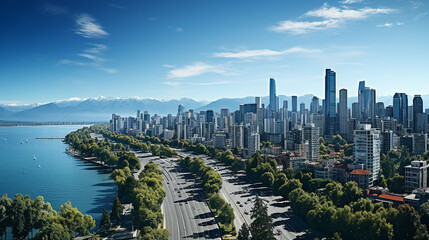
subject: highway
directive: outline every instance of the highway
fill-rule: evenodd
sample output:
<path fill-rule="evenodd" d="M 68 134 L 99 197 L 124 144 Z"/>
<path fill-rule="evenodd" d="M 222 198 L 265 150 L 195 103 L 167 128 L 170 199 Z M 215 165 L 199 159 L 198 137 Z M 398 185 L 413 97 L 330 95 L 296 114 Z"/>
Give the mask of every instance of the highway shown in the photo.
<path fill-rule="evenodd" d="M 183 239 L 221 239 L 221 233 L 213 215 L 207 205 L 203 197 L 203 191 L 201 182 L 194 177 L 191 173 L 179 166 L 177 159 L 171 158 L 160 158 L 147 153 L 134 152 L 141 162 L 143 166 L 151 160 L 158 164 L 163 173 L 163 187 L 167 193 L 163 203 L 162 208 L 164 216 L 164 227 L 170 231 L 170 240 Z"/>
<path fill-rule="evenodd" d="M 289 202 L 283 199 L 282 197 L 273 195 L 271 191 L 259 183 L 254 183 L 249 180 L 244 172 L 242 173 L 234 173 L 225 165 L 210 158 L 205 155 L 197 155 L 175 149 L 182 156 L 199 157 L 203 159 L 207 165 L 212 167 L 221 174 L 223 181 L 221 192 L 222 197 L 233 207 L 235 216 L 234 223 L 238 231 L 243 223 L 250 225 L 252 221 L 250 211 L 253 206 L 255 197 L 257 194 L 259 196 L 267 203 L 269 215 L 273 218 L 274 227 L 274 232 L 277 239 L 314 239 L 314 237 L 307 225 L 293 213 L 289 205 Z"/>

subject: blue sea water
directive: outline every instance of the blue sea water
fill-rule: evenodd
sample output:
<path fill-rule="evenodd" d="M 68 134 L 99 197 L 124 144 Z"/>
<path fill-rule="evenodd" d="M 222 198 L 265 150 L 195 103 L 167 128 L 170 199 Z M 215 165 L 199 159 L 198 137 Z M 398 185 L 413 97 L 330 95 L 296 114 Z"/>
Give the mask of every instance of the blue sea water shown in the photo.
<path fill-rule="evenodd" d="M 98 223 L 104 208 L 110 211 L 115 193 L 116 187 L 109 175 L 100 171 L 99 167 L 68 155 L 64 150 L 69 146 L 58 139 L 43 140 L 34 138 L 61 138 L 72 132 L 84 126 L 42 126 L 10 127 L 0 127 L 0 195 L 7 194 L 11 199 L 18 193 L 29 196 L 33 199 L 38 196 L 43 196 L 46 201 L 50 202 L 54 209 L 58 210 L 61 204 L 69 201 L 83 213 L 91 215 Z"/>

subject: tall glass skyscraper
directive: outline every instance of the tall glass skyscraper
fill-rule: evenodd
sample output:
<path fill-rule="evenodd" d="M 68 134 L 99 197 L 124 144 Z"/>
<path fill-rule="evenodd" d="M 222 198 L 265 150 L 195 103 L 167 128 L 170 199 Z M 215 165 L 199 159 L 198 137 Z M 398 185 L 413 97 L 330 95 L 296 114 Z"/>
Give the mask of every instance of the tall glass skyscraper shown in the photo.
<path fill-rule="evenodd" d="M 292 112 L 297 112 L 297 96 L 292 96 Z"/>
<path fill-rule="evenodd" d="M 341 135 L 346 136 L 348 128 L 348 116 L 347 97 L 347 89 L 344 89 L 344 88 L 339 91 L 339 108 L 338 106 L 339 114 L 339 131 Z"/>
<path fill-rule="evenodd" d="M 336 132 L 336 77 L 336 73 L 330 69 L 326 69 L 325 76 L 325 135 L 333 136 Z"/>
<path fill-rule="evenodd" d="M 272 78 L 270 78 L 270 84 L 269 101 L 269 107 L 273 112 L 277 112 L 278 111 L 277 106 L 278 106 L 277 102 L 276 89 L 276 84 L 274 79 Z"/>
<path fill-rule="evenodd" d="M 395 93 L 393 99 L 393 118 L 397 120 L 399 124 L 402 124 L 406 129 L 408 126 L 408 96 L 404 93 Z"/>
<path fill-rule="evenodd" d="M 319 98 L 315 96 L 314 95 L 311 101 L 310 108 L 310 113 L 313 114 L 317 114 L 318 112 L 319 102 Z"/>
<path fill-rule="evenodd" d="M 365 86 L 365 81 L 360 81 L 359 84 L 358 94 L 359 112 L 358 118 L 360 121 L 367 122 L 371 119 L 372 120 L 376 119 L 375 118 L 375 114 L 376 96 L 376 90 Z"/>
<path fill-rule="evenodd" d="M 423 113 L 423 100 L 421 96 L 422 95 L 415 95 L 413 99 L 413 128 L 414 132 L 417 132 L 417 117 L 419 113 Z"/>

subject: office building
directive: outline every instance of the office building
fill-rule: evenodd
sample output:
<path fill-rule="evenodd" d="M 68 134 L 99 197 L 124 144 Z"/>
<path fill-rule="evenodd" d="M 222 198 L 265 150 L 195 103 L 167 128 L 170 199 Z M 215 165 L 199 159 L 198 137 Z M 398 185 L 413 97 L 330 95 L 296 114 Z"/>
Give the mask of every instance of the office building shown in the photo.
<path fill-rule="evenodd" d="M 423 133 L 413 133 L 412 136 L 412 145 L 413 153 L 417 155 L 423 155 L 427 150 L 427 134 Z"/>
<path fill-rule="evenodd" d="M 411 162 L 411 165 L 405 166 L 405 192 L 410 193 L 414 190 L 417 189 L 422 188 L 426 188 L 427 186 L 427 169 L 429 166 L 426 161 L 420 160 L 416 160 Z"/>
<path fill-rule="evenodd" d="M 257 108 L 261 108 L 261 98 L 259 97 L 255 97 L 255 103 L 257 107 Z"/>
<path fill-rule="evenodd" d="M 423 100 L 421 96 L 422 95 L 415 95 L 413 99 L 413 130 L 414 132 L 418 132 L 417 129 L 417 115 L 421 113 L 423 113 Z"/>
<path fill-rule="evenodd" d="M 311 101 L 310 108 L 310 113 L 312 114 L 316 114 L 318 113 L 319 103 L 319 98 L 315 96 L 314 95 Z"/>
<path fill-rule="evenodd" d="M 339 91 L 339 105 L 338 109 L 339 121 L 339 129 L 340 133 L 342 136 L 346 136 L 347 135 L 348 123 L 348 116 L 347 97 L 347 89 L 344 89 L 344 88 Z"/>
<path fill-rule="evenodd" d="M 274 79 L 272 78 L 270 78 L 269 101 L 269 107 L 272 111 L 273 112 L 277 112 L 278 110 L 278 106 L 276 92 L 276 84 Z"/>
<path fill-rule="evenodd" d="M 326 69 L 325 78 L 325 131 L 325 135 L 332 136 L 336 133 L 336 73 L 330 69 Z"/>
<path fill-rule="evenodd" d="M 250 133 L 248 137 L 248 156 L 252 156 L 254 153 L 260 150 L 260 135 L 257 133 Z"/>
<path fill-rule="evenodd" d="M 367 122 L 374 119 L 375 117 L 376 94 L 376 90 L 365 86 L 365 81 L 360 81 L 359 84 L 358 96 L 359 112 L 358 120 L 362 121 Z"/>
<path fill-rule="evenodd" d="M 402 124 L 404 128 L 408 128 L 408 96 L 404 93 L 395 93 L 393 99 L 393 118 L 397 120 L 399 124 Z"/>
<path fill-rule="evenodd" d="M 297 96 L 292 96 L 292 112 L 297 112 Z"/>

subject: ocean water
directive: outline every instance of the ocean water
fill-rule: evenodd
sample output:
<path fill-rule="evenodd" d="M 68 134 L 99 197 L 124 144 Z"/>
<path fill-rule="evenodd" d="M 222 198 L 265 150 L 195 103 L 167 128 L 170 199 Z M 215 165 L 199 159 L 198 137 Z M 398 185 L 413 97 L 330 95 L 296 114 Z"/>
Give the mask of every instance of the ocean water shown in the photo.
<path fill-rule="evenodd" d="M 32 200 L 37 196 L 43 196 L 46 201 L 50 202 L 54 209 L 58 210 L 61 204 L 69 201 L 83 213 L 91 215 L 98 223 L 104 208 L 111 209 L 116 187 L 109 174 L 102 173 L 98 167 L 94 165 L 68 155 L 64 150 L 69 146 L 58 139 L 34 139 L 38 138 L 61 138 L 74 131 L 84 126 L 52 126 L 0 127 L 0 195 L 7 194 L 11 199 L 18 193 L 30 196 Z"/>

